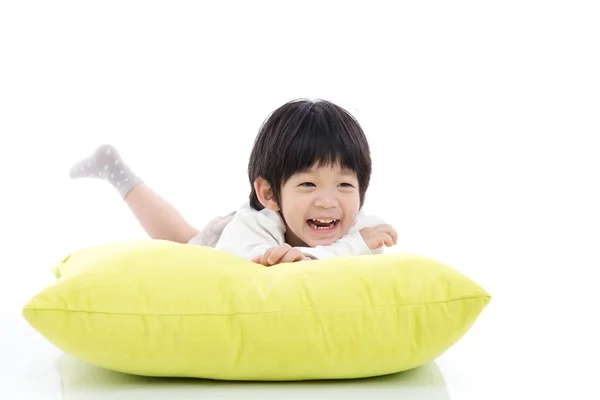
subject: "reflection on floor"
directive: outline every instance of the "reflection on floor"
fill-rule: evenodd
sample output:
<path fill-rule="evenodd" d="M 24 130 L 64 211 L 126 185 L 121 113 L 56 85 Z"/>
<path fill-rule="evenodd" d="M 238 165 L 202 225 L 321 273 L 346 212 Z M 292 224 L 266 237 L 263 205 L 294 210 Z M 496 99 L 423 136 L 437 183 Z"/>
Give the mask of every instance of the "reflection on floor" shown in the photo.
<path fill-rule="evenodd" d="M 80 400 L 125 398 L 129 400 L 145 400 L 174 398 L 181 399 L 196 399 L 200 396 L 212 398 L 275 399 L 284 399 L 332 396 L 338 394 L 346 399 L 374 397 L 387 398 L 449 400 L 450 398 L 442 374 L 435 361 L 422 367 L 396 374 L 366 379 L 326 381 L 286 382 L 236 382 L 190 379 L 151 378 L 128 375 L 102 369 L 85 363 L 63 354 L 57 359 L 55 364 L 61 380 L 62 396 L 63 400 Z"/>

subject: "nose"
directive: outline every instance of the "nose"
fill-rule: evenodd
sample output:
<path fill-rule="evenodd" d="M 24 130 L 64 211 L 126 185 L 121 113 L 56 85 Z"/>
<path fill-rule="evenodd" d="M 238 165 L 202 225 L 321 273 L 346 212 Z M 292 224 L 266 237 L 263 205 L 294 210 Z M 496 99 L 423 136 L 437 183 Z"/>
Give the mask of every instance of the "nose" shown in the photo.
<path fill-rule="evenodd" d="M 328 208 L 332 208 L 337 207 L 339 203 L 337 198 L 333 192 L 325 190 L 317 194 L 315 201 L 315 206 L 318 207 L 327 209 Z"/>

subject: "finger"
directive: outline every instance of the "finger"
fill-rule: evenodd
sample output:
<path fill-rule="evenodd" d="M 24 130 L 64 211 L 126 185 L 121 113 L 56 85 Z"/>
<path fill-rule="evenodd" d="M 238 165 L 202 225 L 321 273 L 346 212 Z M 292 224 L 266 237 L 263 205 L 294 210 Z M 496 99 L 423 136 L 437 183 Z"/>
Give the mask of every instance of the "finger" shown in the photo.
<path fill-rule="evenodd" d="M 282 263 L 299 261 L 300 260 L 305 256 L 297 249 L 292 248 L 283 256 L 280 262 Z"/>
<path fill-rule="evenodd" d="M 261 263 L 262 255 L 258 255 L 254 257 L 251 261 L 255 263 Z"/>
<path fill-rule="evenodd" d="M 391 247 L 394 245 L 394 241 L 393 237 L 389 234 L 386 234 L 384 240 L 384 244 L 385 242 L 386 246 Z"/>
<path fill-rule="evenodd" d="M 398 235 L 396 230 L 392 228 L 391 232 L 389 232 L 391 237 L 393 241 L 393 244 L 396 245 L 398 241 Z"/>
<path fill-rule="evenodd" d="M 276 247 L 274 247 L 266 250 L 264 254 L 262 255 L 260 263 L 265 266 L 269 266 L 268 260 L 275 248 Z"/>
<path fill-rule="evenodd" d="M 379 246 L 376 248 L 380 248 L 384 246 L 390 247 L 393 246 L 393 240 L 390 234 L 386 233 L 382 233 L 379 237 Z"/>
<path fill-rule="evenodd" d="M 398 237 L 397 232 L 394 227 L 389 224 L 380 225 L 382 231 L 386 233 L 391 237 L 393 244 L 397 244 L 397 241 Z"/>
<path fill-rule="evenodd" d="M 282 245 L 275 248 L 268 258 L 267 261 L 269 265 L 274 265 L 280 262 L 281 258 L 290 250 L 291 246 L 287 245 Z"/>

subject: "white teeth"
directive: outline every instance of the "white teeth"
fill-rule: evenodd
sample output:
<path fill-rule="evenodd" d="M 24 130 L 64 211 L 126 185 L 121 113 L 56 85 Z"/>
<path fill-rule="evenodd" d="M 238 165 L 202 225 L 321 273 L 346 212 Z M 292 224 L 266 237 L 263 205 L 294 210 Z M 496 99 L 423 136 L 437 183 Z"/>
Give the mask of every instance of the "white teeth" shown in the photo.
<path fill-rule="evenodd" d="M 314 229 L 321 229 L 319 230 L 329 229 L 333 228 L 337 222 L 338 221 L 334 219 L 332 220 L 312 219 L 307 221 L 308 224 Z M 318 222 L 322 224 L 327 224 L 327 226 L 319 226 L 314 222 Z"/>

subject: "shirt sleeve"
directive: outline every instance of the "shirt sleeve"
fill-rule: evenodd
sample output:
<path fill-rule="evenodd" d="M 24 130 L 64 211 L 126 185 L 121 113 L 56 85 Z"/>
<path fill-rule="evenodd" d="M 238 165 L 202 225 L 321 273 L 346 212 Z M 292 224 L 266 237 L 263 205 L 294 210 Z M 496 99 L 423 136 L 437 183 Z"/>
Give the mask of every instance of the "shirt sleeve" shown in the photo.
<path fill-rule="evenodd" d="M 381 254 L 385 251 L 383 246 L 377 249 L 371 250 L 365 242 L 360 233 L 360 229 L 386 223 L 381 218 L 374 216 L 367 216 L 361 211 L 358 215 L 355 224 L 350 228 L 348 233 L 333 244 L 327 246 L 305 247 L 297 247 L 302 253 L 317 259 L 321 259 L 333 257 L 348 256 L 357 256 L 375 254 Z"/>
<path fill-rule="evenodd" d="M 215 247 L 217 249 L 223 250 L 243 258 L 251 260 L 255 256 L 264 254 L 266 250 L 285 242 L 284 231 L 285 227 L 273 216 L 266 210 L 262 212 L 251 210 L 247 207 L 242 207 L 236 214 L 233 219 L 224 229 Z"/>

